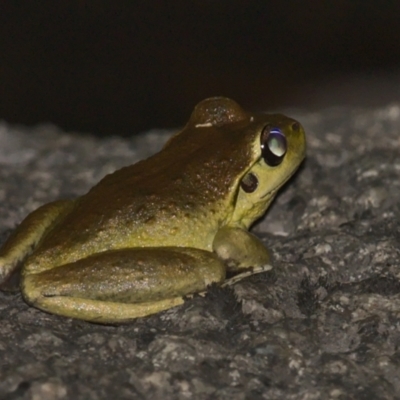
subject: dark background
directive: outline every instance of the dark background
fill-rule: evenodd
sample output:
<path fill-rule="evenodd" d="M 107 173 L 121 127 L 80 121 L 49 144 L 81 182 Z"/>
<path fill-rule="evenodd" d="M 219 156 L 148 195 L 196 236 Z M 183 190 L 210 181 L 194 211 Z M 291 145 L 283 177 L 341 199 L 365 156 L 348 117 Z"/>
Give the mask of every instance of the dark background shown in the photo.
<path fill-rule="evenodd" d="M 0 14 L 0 118 L 12 123 L 33 124 L 50 121 L 67 130 L 85 131 L 97 134 L 130 134 L 154 127 L 175 127 L 183 124 L 195 104 L 205 97 L 217 95 L 230 96 L 247 108 L 266 110 L 292 106 L 313 109 L 330 105 L 352 103 L 368 105 L 398 100 L 400 78 L 400 1 L 352 1 L 344 0 L 258 1 L 212 0 L 128 1 L 53 1 L 3 2 Z"/>

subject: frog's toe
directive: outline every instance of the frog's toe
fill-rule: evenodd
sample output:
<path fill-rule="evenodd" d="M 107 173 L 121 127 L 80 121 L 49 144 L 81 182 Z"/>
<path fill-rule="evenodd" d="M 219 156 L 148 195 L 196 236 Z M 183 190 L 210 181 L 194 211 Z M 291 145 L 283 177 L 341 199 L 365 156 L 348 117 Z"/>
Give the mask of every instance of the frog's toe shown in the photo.
<path fill-rule="evenodd" d="M 273 268 L 273 266 L 269 264 L 264 264 L 264 265 L 251 268 L 230 278 L 225 280 L 223 284 L 221 285 L 222 287 L 231 286 L 244 279 L 250 276 L 262 273 L 269 271 Z"/>

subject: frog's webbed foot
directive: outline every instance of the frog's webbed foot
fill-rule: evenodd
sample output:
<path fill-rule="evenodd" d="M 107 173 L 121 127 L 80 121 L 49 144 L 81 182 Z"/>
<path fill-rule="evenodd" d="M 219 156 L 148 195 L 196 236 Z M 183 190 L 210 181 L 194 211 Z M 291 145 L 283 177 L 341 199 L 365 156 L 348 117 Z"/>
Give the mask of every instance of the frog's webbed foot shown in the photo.
<path fill-rule="evenodd" d="M 162 311 L 183 303 L 183 296 L 205 290 L 208 285 L 214 282 L 222 282 L 225 277 L 225 266 L 214 253 L 192 248 L 166 247 L 162 248 L 145 248 L 123 249 L 103 252 L 78 261 L 38 273 L 25 275 L 22 280 L 22 291 L 27 302 L 41 309 L 52 313 L 99 323 L 115 323 L 127 321 Z"/>

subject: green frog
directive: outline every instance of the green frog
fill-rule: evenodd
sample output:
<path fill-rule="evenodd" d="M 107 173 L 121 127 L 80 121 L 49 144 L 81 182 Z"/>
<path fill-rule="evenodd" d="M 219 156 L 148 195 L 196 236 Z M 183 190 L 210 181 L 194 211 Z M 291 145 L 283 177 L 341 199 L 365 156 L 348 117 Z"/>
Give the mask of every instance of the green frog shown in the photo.
<path fill-rule="evenodd" d="M 47 312 L 99 323 L 118 323 L 149 315 L 182 304 L 185 296 L 205 291 L 209 284 L 232 284 L 246 275 L 270 269 L 268 252 L 260 240 L 247 231 L 253 222 L 263 215 L 280 188 L 295 172 L 304 158 L 306 148 L 304 131 L 299 122 L 279 114 L 247 113 L 233 100 L 223 97 L 207 98 L 197 105 L 185 127 L 170 138 L 161 151 L 150 157 L 106 176 L 86 194 L 74 200 L 60 200 L 45 205 L 28 215 L 6 242 L 0 251 L 0 282 L 5 282 L 12 273 L 20 268 L 20 286 L 22 294 L 27 303 Z M 234 276 L 227 280 L 227 272 Z"/>

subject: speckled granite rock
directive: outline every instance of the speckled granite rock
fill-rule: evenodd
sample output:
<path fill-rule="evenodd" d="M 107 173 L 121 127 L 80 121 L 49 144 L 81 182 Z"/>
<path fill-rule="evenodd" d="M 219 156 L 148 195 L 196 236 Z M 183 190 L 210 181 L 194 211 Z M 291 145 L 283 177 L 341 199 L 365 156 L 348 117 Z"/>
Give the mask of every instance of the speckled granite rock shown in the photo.
<path fill-rule="evenodd" d="M 27 306 L 18 294 L 0 293 L 0 399 L 187 399 L 400 399 L 400 106 L 393 105 L 377 109 L 330 109 L 314 114 L 289 114 L 301 121 L 306 129 L 308 141 L 308 158 L 302 169 L 281 193 L 268 215 L 253 228 L 273 252 L 275 270 L 238 283 L 232 291 L 213 287 L 205 298 L 197 297 L 174 309 L 121 326 L 102 326 L 50 315 Z M 75 196 L 84 192 L 105 174 L 155 152 L 167 138 L 166 133 L 154 131 L 130 140 L 115 138 L 102 140 L 91 137 L 62 133 L 52 126 L 42 126 L 33 130 L 2 124 L 0 130 L 0 238 L 1 243 L 26 213 L 43 203 L 57 198 Z"/>

